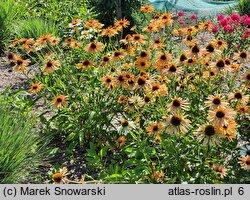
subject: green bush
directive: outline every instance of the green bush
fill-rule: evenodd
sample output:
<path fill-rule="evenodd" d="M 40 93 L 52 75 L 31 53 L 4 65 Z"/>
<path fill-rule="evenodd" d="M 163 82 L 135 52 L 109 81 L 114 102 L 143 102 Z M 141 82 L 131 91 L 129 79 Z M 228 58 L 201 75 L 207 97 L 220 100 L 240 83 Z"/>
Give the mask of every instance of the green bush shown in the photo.
<path fill-rule="evenodd" d="M 23 12 L 25 8 L 21 5 L 17 4 L 14 0 L 1 0 L 0 3 L 0 53 L 3 51 L 4 45 L 9 37 L 11 32 L 13 23 L 20 13 L 24 13 Z"/>
<path fill-rule="evenodd" d="M 86 4 L 86 0 L 78 0 L 74 1 L 70 0 L 25 0 L 22 4 L 26 4 L 27 10 L 25 14 L 25 16 L 29 18 L 35 17 L 36 18 L 41 18 L 47 20 L 51 20 L 55 22 L 58 26 L 60 31 L 62 32 L 67 26 L 71 21 L 74 18 L 86 19 L 94 17 L 94 16 L 91 11 L 91 9 L 87 9 Z"/>
<path fill-rule="evenodd" d="M 35 120 L 28 116 L 26 112 L 23 111 L 27 109 L 22 109 L 22 105 L 23 100 L 18 99 L 20 95 L 15 91 L 11 96 L 5 93 L 0 94 L 0 184 L 25 182 L 33 180 L 34 181 L 39 181 L 40 178 L 39 175 L 30 175 L 42 161 L 40 151 L 41 145 L 38 143 L 41 142 L 35 128 Z M 13 107 L 11 101 L 16 101 L 16 103 Z M 21 109 L 19 109 L 15 106 L 17 106 Z"/>
<path fill-rule="evenodd" d="M 133 26 L 135 20 L 132 15 L 134 11 L 138 10 L 141 4 L 142 3 L 138 0 L 126 0 L 120 1 L 120 5 L 118 0 L 113 1 L 107 0 L 89 0 L 89 5 L 94 7 L 98 15 L 98 20 L 107 26 L 112 25 L 113 25 L 114 19 L 118 19 L 125 18 L 130 21 L 132 26 Z"/>
<path fill-rule="evenodd" d="M 44 35 L 48 33 L 50 33 L 56 36 L 59 34 L 58 31 L 58 27 L 55 22 L 54 22 L 50 20 L 45 20 L 41 18 L 27 18 L 29 19 L 22 20 L 17 22 L 14 26 L 14 31 L 15 37 L 20 38 L 26 37 L 27 38 L 29 37 L 38 39 L 41 35 Z"/>

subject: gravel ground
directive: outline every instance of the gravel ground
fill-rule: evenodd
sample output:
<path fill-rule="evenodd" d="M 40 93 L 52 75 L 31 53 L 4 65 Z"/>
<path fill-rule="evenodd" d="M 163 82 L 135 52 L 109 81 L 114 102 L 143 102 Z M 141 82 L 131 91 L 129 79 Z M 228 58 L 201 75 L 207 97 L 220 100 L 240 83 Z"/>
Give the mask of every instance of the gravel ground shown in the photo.
<path fill-rule="evenodd" d="M 28 76 L 24 76 L 26 75 L 14 71 L 13 69 L 13 65 L 9 64 L 7 64 L 4 57 L 0 57 L 0 92 L 2 92 L 6 87 L 10 86 L 11 88 L 11 90 L 22 89 L 28 89 L 29 85 L 33 78 L 33 76 L 36 70 L 35 69 L 35 65 L 34 65 L 30 67 L 31 71 L 29 75 Z"/>

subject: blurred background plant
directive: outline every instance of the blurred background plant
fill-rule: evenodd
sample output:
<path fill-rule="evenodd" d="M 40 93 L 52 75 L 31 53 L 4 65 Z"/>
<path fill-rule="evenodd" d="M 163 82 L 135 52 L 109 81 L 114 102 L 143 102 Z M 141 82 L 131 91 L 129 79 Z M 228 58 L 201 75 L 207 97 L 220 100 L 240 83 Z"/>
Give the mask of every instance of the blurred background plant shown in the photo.
<path fill-rule="evenodd" d="M 14 0 L 1 0 L 0 3 L 0 53 L 2 53 L 8 40 L 10 39 L 10 35 L 12 32 L 13 25 L 16 21 L 17 18 L 25 12 L 25 7 L 22 5 L 21 5 Z"/>
<path fill-rule="evenodd" d="M 27 99 L 25 100 L 27 92 L 25 91 L 21 91 L 9 92 L 8 88 L 2 93 L 0 93 L 0 184 L 13 183 L 21 183 L 26 182 L 37 183 L 41 182 L 41 176 L 38 172 L 38 167 L 42 165 L 45 158 L 45 151 L 44 147 L 46 142 L 43 137 L 39 136 L 38 130 L 36 125 L 36 121 L 35 117 L 31 115 L 30 110 Z"/>

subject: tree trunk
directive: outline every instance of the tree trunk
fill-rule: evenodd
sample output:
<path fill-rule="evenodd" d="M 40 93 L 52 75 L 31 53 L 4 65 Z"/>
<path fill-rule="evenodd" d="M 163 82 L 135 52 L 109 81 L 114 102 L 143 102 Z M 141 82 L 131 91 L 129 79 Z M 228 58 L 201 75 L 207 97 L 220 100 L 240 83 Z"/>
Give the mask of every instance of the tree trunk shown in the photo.
<path fill-rule="evenodd" d="M 122 5 L 121 0 L 116 0 L 116 16 L 118 20 L 122 18 Z"/>

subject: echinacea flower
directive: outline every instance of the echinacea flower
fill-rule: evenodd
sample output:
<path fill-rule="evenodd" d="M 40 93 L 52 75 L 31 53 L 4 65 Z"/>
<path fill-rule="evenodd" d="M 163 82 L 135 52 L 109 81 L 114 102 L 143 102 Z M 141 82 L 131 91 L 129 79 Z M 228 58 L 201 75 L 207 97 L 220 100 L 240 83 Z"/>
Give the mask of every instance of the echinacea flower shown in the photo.
<path fill-rule="evenodd" d="M 209 124 L 200 125 L 198 129 L 194 132 L 194 134 L 200 142 L 202 142 L 204 146 L 209 145 L 207 146 L 214 145 L 218 145 L 223 137 L 223 136 L 219 131 L 219 127 L 215 125 L 210 124 L 208 123 Z"/>
<path fill-rule="evenodd" d="M 60 95 L 58 97 L 57 95 L 51 103 L 51 105 L 57 108 L 59 108 L 66 107 L 68 104 L 68 96 Z"/>
<path fill-rule="evenodd" d="M 113 83 L 114 78 L 113 77 L 109 75 L 106 75 L 104 76 L 100 79 L 101 81 L 106 87 L 111 88 L 111 87 Z"/>
<path fill-rule="evenodd" d="M 64 184 L 68 182 L 68 179 L 66 177 L 69 173 L 68 174 L 68 169 L 65 167 L 64 167 L 60 169 L 59 172 L 54 173 L 52 176 L 53 182 L 54 180 L 53 184 Z"/>
<path fill-rule="evenodd" d="M 31 61 L 29 60 L 31 59 L 22 59 L 21 57 L 17 57 L 16 59 L 15 57 L 15 63 L 16 63 L 14 67 L 13 66 L 14 71 L 18 72 L 23 73 L 28 70 L 28 66 Z"/>
<path fill-rule="evenodd" d="M 229 119 L 227 125 L 224 125 L 219 129 L 222 134 L 229 140 L 231 141 L 232 139 L 236 138 L 236 134 L 237 122 L 236 124 L 235 120 Z"/>
<path fill-rule="evenodd" d="M 164 127 L 162 123 L 160 122 L 152 122 L 152 124 L 151 122 L 147 128 L 146 126 L 146 130 L 149 136 L 154 135 L 160 134 L 164 129 Z"/>
<path fill-rule="evenodd" d="M 210 122 L 216 125 L 221 127 L 222 126 L 227 126 L 229 122 L 228 120 L 233 119 L 234 119 L 235 115 L 235 110 L 234 112 L 231 108 L 225 107 L 219 107 L 214 110 L 209 110 L 208 119 Z"/>
<path fill-rule="evenodd" d="M 79 69 L 83 69 L 81 70 L 88 69 L 90 67 L 95 65 L 95 62 L 94 62 L 90 60 L 86 59 L 80 62 L 81 63 L 76 64 L 76 68 Z"/>
<path fill-rule="evenodd" d="M 100 42 L 92 42 L 90 43 L 86 46 L 84 50 L 89 53 L 96 53 L 101 51 L 103 47 L 103 44 Z"/>
<path fill-rule="evenodd" d="M 32 83 L 32 84 L 29 90 L 29 93 L 36 93 L 40 91 L 43 87 L 44 86 L 40 83 Z"/>
<path fill-rule="evenodd" d="M 120 148 L 124 145 L 126 141 L 126 137 L 124 135 L 120 136 L 116 141 L 116 144 L 118 148 Z"/>
<path fill-rule="evenodd" d="M 148 13 L 152 13 L 154 11 L 154 7 L 151 5 L 144 5 L 146 6 L 141 6 L 140 10 L 143 12 Z"/>
<path fill-rule="evenodd" d="M 45 65 L 44 68 L 44 72 L 48 74 L 52 73 L 56 70 L 58 70 L 60 66 L 60 62 L 57 60 L 48 60 Z"/>
<path fill-rule="evenodd" d="M 220 50 L 224 50 L 227 46 L 227 43 L 219 39 L 217 39 L 212 42 L 215 46 L 216 48 Z"/>
<path fill-rule="evenodd" d="M 242 52 L 236 53 L 235 53 L 233 57 L 235 61 L 236 60 L 239 61 L 241 63 L 248 62 L 250 60 L 249 55 L 245 50 L 240 51 Z"/>
<path fill-rule="evenodd" d="M 248 155 L 243 156 L 243 154 L 239 159 L 240 161 L 239 162 L 242 168 L 243 169 L 248 171 L 249 169 L 250 171 L 250 156 Z"/>
<path fill-rule="evenodd" d="M 171 113 L 178 113 L 183 110 L 187 110 L 189 107 L 189 105 L 187 101 L 182 99 L 183 98 L 174 97 L 176 98 L 173 98 L 171 102 L 168 106 L 168 110 L 169 109 Z"/>
<path fill-rule="evenodd" d="M 237 101 L 237 103 L 244 104 L 246 104 L 249 100 L 249 95 L 247 95 L 243 94 L 243 92 L 239 90 L 237 91 L 236 91 L 233 93 L 228 94 L 229 99 Z"/>
<path fill-rule="evenodd" d="M 227 174 L 227 169 L 214 163 L 211 162 L 209 163 L 210 165 L 220 177 L 220 178 L 224 178 Z"/>
<path fill-rule="evenodd" d="M 166 96 L 167 94 L 167 88 L 165 84 L 159 84 L 158 82 L 154 82 L 150 84 L 149 84 L 147 88 L 146 89 L 146 93 L 155 96 L 153 95 L 158 96 L 158 95 L 161 96 Z"/>
<path fill-rule="evenodd" d="M 130 22 L 126 19 L 119 19 L 121 20 L 116 20 L 114 24 L 115 26 L 123 28 L 127 28 L 130 24 Z"/>
<path fill-rule="evenodd" d="M 209 96 L 207 101 L 205 101 L 205 104 L 211 108 L 209 109 L 213 109 L 212 110 L 217 108 L 220 107 L 224 107 L 228 105 L 229 104 L 225 101 L 223 99 L 221 96 L 222 95 L 211 95 Z"/>
<path fill-rule="evenodd" d="M 186 118 L 187 117 L 181 114 L 174 114 L 168 117 L 164 117 L 165 121 L 166 131 L 171 134 L 183 134 L 187 133 L 190 127 L 190 120 Z"/>

